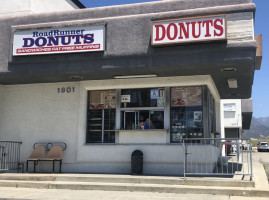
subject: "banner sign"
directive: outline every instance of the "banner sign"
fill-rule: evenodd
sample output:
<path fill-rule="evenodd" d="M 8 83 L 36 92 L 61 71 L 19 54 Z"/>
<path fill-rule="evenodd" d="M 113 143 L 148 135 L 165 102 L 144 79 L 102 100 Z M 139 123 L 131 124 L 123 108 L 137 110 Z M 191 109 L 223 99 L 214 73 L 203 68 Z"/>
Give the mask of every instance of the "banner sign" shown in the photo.
<path fill-rule="evenodd" d="M 227 25 L 226 14 L 221 16 L 214 16 L 199 18 L 178 19 L 161 21 L 152 21 L 152 45 L 167 45 L 177 43 L 185 43 L 206 41 L 221 40 L 227 40 Z"/>
<path fill-rule="evenodd" d="M 24 31 L 17 31 L 14 33 L 13 50 L 13 56 L 24 55 L 50 54 L 63 53 L 74 53 L 79 52 L 100 51 L 104 51 L 104 44 L 105 26 L 90 26 L 88 27 L 72 27 L 56 29 L 40 29 Z"/>

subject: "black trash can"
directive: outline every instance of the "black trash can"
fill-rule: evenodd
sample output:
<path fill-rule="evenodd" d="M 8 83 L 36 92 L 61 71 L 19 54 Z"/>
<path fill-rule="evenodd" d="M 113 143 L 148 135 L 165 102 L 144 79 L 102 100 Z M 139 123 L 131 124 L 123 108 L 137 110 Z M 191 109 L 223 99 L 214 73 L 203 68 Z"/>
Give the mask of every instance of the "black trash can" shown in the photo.
<path fill-rule="evenodd" d="M 131 173 L 134 175 L 139 175 L 143 174 L 143 152 L 139 150 L 135 150 L 135 152 L 134 150 L 131 156 Z"/>

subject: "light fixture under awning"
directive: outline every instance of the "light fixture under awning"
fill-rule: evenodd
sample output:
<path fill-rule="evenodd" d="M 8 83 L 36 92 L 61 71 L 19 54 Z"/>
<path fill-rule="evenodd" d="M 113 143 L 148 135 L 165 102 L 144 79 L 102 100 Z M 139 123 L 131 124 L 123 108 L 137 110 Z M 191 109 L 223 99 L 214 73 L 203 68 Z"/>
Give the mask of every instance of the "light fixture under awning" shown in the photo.
<path fill-rule="evenodd" d="M 116 79 L 124 79 L 139 78 L 153 78 L 158 76 L 155 74 L 149 74 L 147 75 L 118 75 L 113 77 Z"/>
<path fill-rule="evenodd" d="M 229 88 L 238 88 L 237 79 L 233 78 L 230 78 L 227 80 Z"/>

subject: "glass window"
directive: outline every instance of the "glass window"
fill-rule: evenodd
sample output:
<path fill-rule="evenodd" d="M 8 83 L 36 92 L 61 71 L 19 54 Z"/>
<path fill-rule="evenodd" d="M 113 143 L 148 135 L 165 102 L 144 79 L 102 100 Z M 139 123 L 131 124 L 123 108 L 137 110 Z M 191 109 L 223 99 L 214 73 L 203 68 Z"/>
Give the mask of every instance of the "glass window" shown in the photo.
<path fill-rule="evenodd" d="M 150 114 L 151 123 L 150 126 L 152 129 L 164 129 L 164 112 L 162 111 L 151 111 Z"/>
<path fill-rule="evenodd" d="M 88 102 L 89 106 L 87 114 L 87 130 L 86 143 L 115 143 L 115 126 L 116 104 L 116 90 L 106 90 L 104 91 L 88 91 Z"/>
<path fill-rule="evenodd" d="M 123 129 L 128 130 L 133 130 L 138 129 L 138 124 L 136 120 L 138 118 L 137 113 L 138 112 L 132 111 L 126 111 L 121 113 L 124 115 L 122 116 L 123 122 Z"/>
<path fill-rule="evenodd" d="M 183 138 L 203 138 L 203 118 L 202 95 L 202 87 L 175 87 L 171 89 L 171 95 L 170 128 L 170 134 L 171 142 L 179 142 Z"/>
<path fill-rule="evenodd" d="M 122 111 L 122 121 L 123 129 L 126 130 L 134 130 L 141 129 L 139 130 L 150 129 L 164 129 L 164 111 L 148 110 L 139 110 L 135 111 Z"/>
<path fill-rule="evenodd" d="M 175 88 L 171 88 L 171 105 L 172 107 L 176 107 L 183 106 L 181 107 L 188 106 L 202 106 L 202 88 L 200 87 L 173 87 Z"/>
<path fill-rule="evenodd" d="M 121 107 L 124 108 L 144 107 L 163 107 L 165 106 L 164 93 L 164 88 L 145 88 L 141 89 L 125 89 L 121 90 Z"/>
<path fill-rule="evenodd" d="M 217 132 L 216 131 L 216 123 L 215 116 L 216 118 L 215 109 L 215 101 L 211 93 L 210 92 L 209 90 L 208 94 L 208 98 L 209 98 L 208 102 L 208 106 L 209 120 L 208 119 L 209 125 L 208 123 L 209 129 L 209 133 Z"/>
<path fill-rule="evenodd" d="M 106 90 L 104 91 L 89 91 L 89 109 L 115 109 L 116 107 L 116 91 L 114 90 Z"/>
<path fill-rule="evenodd" d="M 121 109 L 122 129 L 128 130 L 145 129 L 164 129 L 164 120 L 165 98 L 165 92 L 164 88 L 144 88 L 142 89 L 127 89 L 121 90 Z"/>

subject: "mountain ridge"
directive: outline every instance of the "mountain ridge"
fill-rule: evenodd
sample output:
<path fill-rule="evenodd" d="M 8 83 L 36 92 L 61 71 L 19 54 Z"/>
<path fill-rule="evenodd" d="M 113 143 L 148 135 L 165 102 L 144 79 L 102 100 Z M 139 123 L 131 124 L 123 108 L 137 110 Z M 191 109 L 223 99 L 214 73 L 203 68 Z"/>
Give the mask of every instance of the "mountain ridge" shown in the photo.
<path fill-rule="evenodd" d="M 259 117 L 261 118 L 252 117 L 251 125 L 249 130 L 244 130 L 244 133 L 242 135 L 243 138 L 254 138 L 258 139 L 265 138 L 269 138 L 269 117 Z"/>

